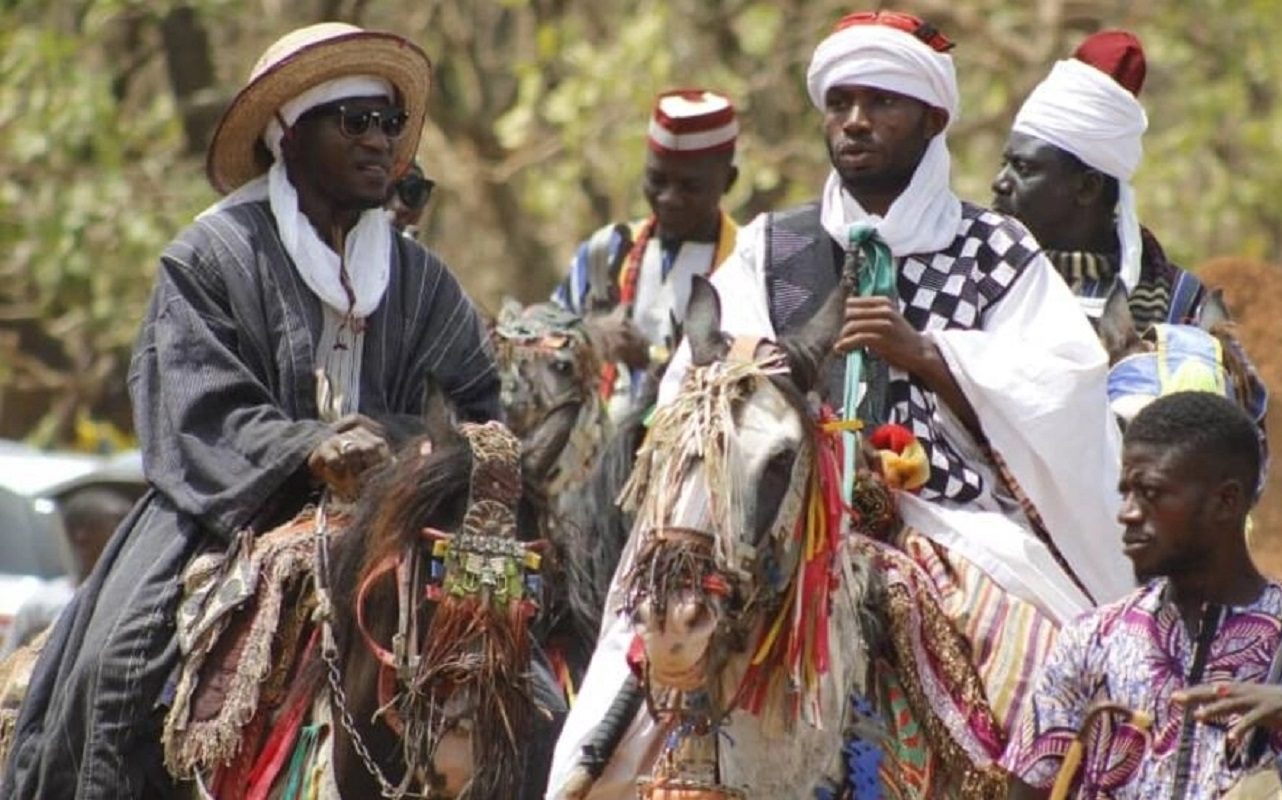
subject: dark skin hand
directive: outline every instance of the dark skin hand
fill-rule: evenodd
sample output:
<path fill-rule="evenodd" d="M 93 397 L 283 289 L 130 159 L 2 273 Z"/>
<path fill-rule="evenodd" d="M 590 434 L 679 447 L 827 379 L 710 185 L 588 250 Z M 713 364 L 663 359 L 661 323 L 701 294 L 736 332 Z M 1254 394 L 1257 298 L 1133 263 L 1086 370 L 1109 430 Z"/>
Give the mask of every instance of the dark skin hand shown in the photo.
<path fill-rule="evenodd" d="M 1206 684 L 1174 693 L 1173 698 L 1176 702 L 1192 706 L 1195 710 L 1195 717 L 1202 722 L 1226 723 L 1230 717 L 1242 716 L 1227 733 L 1231 744 L 1238 745 L 1251 729 L 1260 725 L 1274 732 L 1282 730 L 1282 686 L 1267 684 L 1233 682 L 1229 683 Z"/>
<path fill-rule="evenodd" d="M 834 348 L 841 355 L 863 346 L 891 366 L 915 375 L 939 396 L 978 441 L 983 441 L 982 430 L 976 413 L 953 376 L 937 347 L 926 337 L 914 329 L 900 313 L 895 303 L 887 297 L 869 297 L 847 298 L 844 323 Z"/>
<path fill-rule="evenodd" d="M 349 499 L 354 497 L 366 472 L 390 459 L 391 453 L 386 432 L 382 425 L 363 415 L 351 414 L 333 424 L 333 433 L 319 444 L 308 457 L 307 464 L 313 476 L 333 489 L 339 496 Z"/>

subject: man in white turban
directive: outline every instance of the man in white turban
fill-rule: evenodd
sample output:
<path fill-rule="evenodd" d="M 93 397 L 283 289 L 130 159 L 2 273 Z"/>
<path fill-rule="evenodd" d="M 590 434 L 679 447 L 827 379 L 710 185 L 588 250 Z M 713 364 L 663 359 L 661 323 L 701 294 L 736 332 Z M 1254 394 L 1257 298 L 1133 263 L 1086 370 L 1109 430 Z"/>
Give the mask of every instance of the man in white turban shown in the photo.
<path fill-rule="evenodd" d="M 1008 217 L 959 201 L 950 188 L 946 131 L 959 115 L 958 91 L 947 38 L 914 16 L 890 11 L 847 15 L 814 52 L 807 79 L 810 98 L 823 117 L 832 169 L 816 203 L 758 217 L 741 231 L 735 251 L 711 280 L 721 296 L 721 329 L 729 335 L 777 340 L 814 317 L 847 269 L 863 261 L 858 295 L 848 298 L 831 365 L 822 379 L 823 400 L 873 426 L 890 422 L 914 436 L 926 462 L 910 490 L 894 490 L 904 525 L 875 567 L 889 588 L 912 598 L 913 611 L 885 609 L 889 641 L 918 643 L 892 655 L 893 681 L 869 689 L 874 712 L 889 729 L 882 745 L 861 741 L 873 762 L 850 767 L 893 785 L 898 797 L 947 797 L 1000 791 L 1007 779 L 997 765 L 1011 721 L 1027 702 L 1028 688 L 1061 623 L 1130 589 L 1133 579 L 1120 551 L 1116 490 L 1119 439 L 1105 399 L 1106 356 L 1066 286 L 1025 229 Z M 553 767 L 552 798 L 572 770 L 624 677 L 629 621 L 607 617 L 597 653 L 559 743 Z M 636 766 L 658 727 L 635 723 L 589 797 L 622 797 L 624 763 Z M 683 343 L 663 381 L 660 403 L 677 393 L 691 356 Z M 922 628 L 928 618 L 952 631 Z M 896 725 L 911 716 L 912 731 Z"/>
<path fill-rule="evenodd" d="M 1034 234 L 1089 316 L 1098 317 L 1116 280 L 1124 285 L 1136 327 L 1142 331 L 1154 323 L 1186 323 L 1195 320 L 1206 293 L 1198 279 L 1168 261 L 1157 239 L 1139 224 L 1131 180 L 1142 158 L 1142 139 L 1148 120 L 1138 98 L 1146 75 L 1146 62 L 1140 41 L 1127 31 L 1107 30 L 1088 36 L 1068 59 L 1057 63 L 1047 78 L 1035 88 L 1018 113 L 1004 150 L 1002 166 L 992 184 L 994 209 L 1016 216 Z"/>

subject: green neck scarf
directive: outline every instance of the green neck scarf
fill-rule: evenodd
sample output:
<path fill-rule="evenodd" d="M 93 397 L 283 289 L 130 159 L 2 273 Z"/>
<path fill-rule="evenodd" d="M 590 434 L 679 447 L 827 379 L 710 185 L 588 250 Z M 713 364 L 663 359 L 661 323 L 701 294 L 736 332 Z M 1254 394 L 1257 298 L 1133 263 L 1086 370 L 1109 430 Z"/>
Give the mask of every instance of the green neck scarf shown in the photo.
<path fill-rule="evenodd" d="M 864 221 L 850 226 L 842 277 L 848 296 L 870 297 L 874 296 L 893 297 L 895 293 L 895 267 L 889 247 L 872 226 Z M 871 420 L 878 423 L 886 422 L 885 407 L 887 402 L 886 365 L 860 348 L 846 354 L 841 416 L 844 421 L 858 419 L 860 405 Z M 844 431 L 843 498 L 847 504 L 851 503 L 855 474 L 855 457 L 858 445 L 857 434 L 853 431 Z M 866 376 L 868 380 L 868 387 L 862 404 L 858 402 L 859 388 Z"/>

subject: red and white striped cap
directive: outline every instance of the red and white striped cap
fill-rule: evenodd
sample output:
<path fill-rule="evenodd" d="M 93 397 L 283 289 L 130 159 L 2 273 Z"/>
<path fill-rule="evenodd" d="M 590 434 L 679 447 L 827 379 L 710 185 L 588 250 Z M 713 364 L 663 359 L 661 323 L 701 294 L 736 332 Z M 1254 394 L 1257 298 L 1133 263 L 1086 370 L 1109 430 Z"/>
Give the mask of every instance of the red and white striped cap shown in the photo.
<path fill-rule="evenodd" d="M 680 89 L 662 93 L 656 100 L 648 131 L 648 146 L 654 152 L 667 155 L 691 156 L 734 151 L 738 128 L 734 106 L 728 98 L 713 92 L 701 89 Z"/>

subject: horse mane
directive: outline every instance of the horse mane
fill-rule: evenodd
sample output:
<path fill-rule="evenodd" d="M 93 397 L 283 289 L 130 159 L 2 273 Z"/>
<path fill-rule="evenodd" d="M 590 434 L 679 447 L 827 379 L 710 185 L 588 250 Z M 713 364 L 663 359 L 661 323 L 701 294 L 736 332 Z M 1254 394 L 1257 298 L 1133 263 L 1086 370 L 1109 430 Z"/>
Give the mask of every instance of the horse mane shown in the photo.
<path fill-rule="evenodd" d="M 616 425 L 615 432 L 602 447 L 599 457 L 583 486 L 574 491 L 567 516 L 559 520 L 565 536 L 557 544 L 557 557 L 566 579 L 562 588 L 570 624 L 585 643 L 595 642 L 612 577 L 632 527 L 632 517 L 617 506 L 617 497 L 630 476 L 637 451 L 645 437 L 648 408 L 643 406 L 631 412 Z"/>
<path fill-rule="evenodd" d="M 418 538 L 425 527 L 451 532 L 460 527 L 469 497 L 473 459 L 472 449 L 464 437 L 456 435 L 434 444 L 425 455 L 422 450 L 431 441 L 425 436 L 413 438 L 400 448 L 397 457 L 372 473 L 355 506 L 348 529 L 350 535 L 336 537 L 331 546 L 331 594 L 336 607 L 335 634 L 341 648 L 354 621 L 355 597 L 361 581 L 373 568 Z M 546 500 L 536 486 L 523 478 L 522 499 L 517 511 L 518 531 L 522 540 L 541 539 L 540 521 Z"/>
<path fill-rule="evenodd" d="M 1238 327 L 1236 322 L 1226 321 L 1213 325 L 1208 333 L 1220 342 L 1222 351 L 1225 370 L 1232 384 L 1235 395 L 1240 405 L 1246 406 L 1256 390 L 1254 383 L 1258 381 L 1245 356 L 1245 351 L 1237 336 Z"/>
<path fill-rule="evenodd" d="M 421 453 L 428 437 L 411 438 L 399 451 L 397 458 L 377 469 L 370 477 L 355 506 L 347 534 L 333 539 L 331 557 L 331 590 L 336 609 L 334 631 L 341 650 L 355 624 L 356 595 L 361 581 L 373 568 L 417 538 L 424 526 L 449 531 L 461 524 L 469 493 L 473 455 L 465 439 L 457 435 L 446 442 L 437 442 L 427 454 Z"/>

